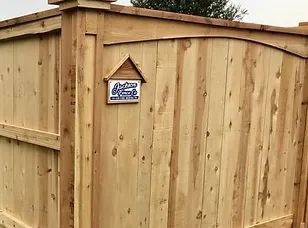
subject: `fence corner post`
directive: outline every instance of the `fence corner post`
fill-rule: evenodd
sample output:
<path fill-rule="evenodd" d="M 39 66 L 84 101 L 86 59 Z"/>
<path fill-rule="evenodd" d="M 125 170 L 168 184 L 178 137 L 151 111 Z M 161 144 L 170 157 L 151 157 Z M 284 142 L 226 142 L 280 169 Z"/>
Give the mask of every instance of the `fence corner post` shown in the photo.
<path fill-rule="evenodd" d="M 111 8 L 110 4 L 115 0 L 48 0 L 48 4 L 57 4 L 62 12 L 61 45 L 61 54 L 60 125 L 61 141 L 59 161 L 60 178 L 59 183 L 60 198 L 59 203 L 59 227 L 65 227 L 86 228 L 97 227 L 98 221 L 95 216 L 95 205 L 98 200 L 93 197 L 94 192 L 94 177 L 95 157 L 99 156 L 100 124 L 99 112 L 102 106 L 96 103 L 97 94 L 101 91 L 100 88 L 104 85 L 102 81 L 102 71 L 101 66 L 103 54 L 103 40 L 105 11 Z"/>

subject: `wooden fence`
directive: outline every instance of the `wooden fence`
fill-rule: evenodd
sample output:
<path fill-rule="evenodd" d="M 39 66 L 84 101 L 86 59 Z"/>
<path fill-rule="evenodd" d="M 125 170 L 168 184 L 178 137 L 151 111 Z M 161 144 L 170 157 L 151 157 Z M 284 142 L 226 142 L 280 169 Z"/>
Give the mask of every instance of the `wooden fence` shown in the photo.
<path fill-rule="evenodd" d="M 78 4 L 63 4 L 57 9 L 7 21 L 0 22 L 0 227 L 13 228 L 66 228 L 70 227 L 91 228 L 165 228 L 209 227 L 233 228 L 306 228 L 308 224 L 307 196 L 308 156 L 307 115 L 308 93 L 308 31 L 304 29 L 292 29 L 225 21 L 112 5 L 106 3 L 82 1 Z M 107 84 L 104 79 L 124 57 L 130 55 L 147 80 L 142 86 L 140 103 L 107 105 Z"/>

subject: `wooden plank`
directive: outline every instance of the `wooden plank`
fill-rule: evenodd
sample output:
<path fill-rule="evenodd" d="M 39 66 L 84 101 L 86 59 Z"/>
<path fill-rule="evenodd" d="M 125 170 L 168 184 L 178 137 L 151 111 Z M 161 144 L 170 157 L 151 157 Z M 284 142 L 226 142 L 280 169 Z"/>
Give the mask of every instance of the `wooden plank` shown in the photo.
<path fill-rule="evenodd" d="M 139 150 L 140 128 L 143 128 L 140 124 L 141 103 L 129 105 L 119 105 L 118 110 L 118 135 L 119 139 L 117 148 L 118 152 L 117 158 L 118 166 L 122 168 L 117 171 L 119 180 L 118 185 L 119 192 L 116 197 L 118 197 L 120 202 L 118 209 L 121 219 L 118 226 L 121 227 L 125 226 L 132 227 L 138 227 L 141 221 L 138 220 L 138 215 L 139 207 L 137 198 L 138 186 L 145 180 L 141 179 L 138 179 L 139 163 Z M 129 55 L 140 64 L 141 64 L 143 56 L 143 47 L 142 43 L 135 43 L 137 44 L 123 45 L 119 45 L 119 53 L 122 59 L 125 56 Z M 129 195 L 132 197 L 127 197 Z"/>
<path fill-rule="evenodd" d="M 119 138 L 118 133 L 118 105 L 107 105 L 105 101 L 107 100 L 107 86 L 102 83 L 100 94 L 100 102 L 102 106 L 101 111 L 100 122 L 100 139 L 97 139 L 97 143 L 100 143 L 95 146 L 99 149 L 95 155 L 95 175 L 99 175 L 95 179 L 96 191 L 99 190 L 95 194 L 98 201 L 96 204 L 94 213 L 98 216 L 94 220 L 98 226 L 107 227 L 117 227 L 120 217 L 117 208 L 119 204 L 117 196 L 117 168 L 118 170 L 117 161 L 117 157 L 118 151 L 117 146 Z M 104 48 L 101 58 L 103 59 L 103 66 L 100 68 L 105 76 L 109 72 L 120 59 L 119 48 L 120 47 L 114 46 L 112 47 Z M 100 74 L 100 81 L 104 77 Z M 104 187 L 108 185 L 108 188 Z"/>
<path fill-rule="evenodd" d="M 306 35 L 308 32 L 302 31 L 300 29 L 288 28 L 278 27 L 267 25 L 256 24 L 250 23 L 245 23 L 234 21 L 228 21 L 220 19 L 215 19 L 183 14 L 169 12 L 156 10 L 151 10 L 142 8 L 130 7 L 119 5 L 113 4 L 111 8 L 111 12 L 130 15 L 135 15 L 139 16 L 170 20 L 194 23 L 208 25 L 225 27 L 238 28 L 252 30 L 266 31 L 273 32 L 277 32 L 295 34 L 299 34 Z"/>
<path fill-rule="evenodd" d="M 307 34 L 307 31 L 303 31 L 303 29 L 297 28 L 285 28 L 273 26 L 257 24 L 249 23 L 243 23 L 231 21 L 227 21 L 218 19 L 214 19 L 182 14 L 174 13 L 163 11 L 151 10 L 120 5 L 112 4 L 111 8 L 108 12 L 124 15 L 133 15 L 154 18 L 160 19 L 171 20 L 179 22 L 187 22 L 199 24 L 218 26 L 225 27 L 238 28 L 252 30 L 292 34 L 305 35 Z M 3 21 L 0 22 L 0 28 L 24 23 L 27 22 L 46 18 L 48 17 L 60 15 L 61 13 L 57 7 L 56 9 L 48 10 L 16 18 Z M 62 2 L 65 0 L 48 0 L 53 3 L 56 2 Z"/>
<path fill-rule="evenodd" d="M 2 75 L 1 79 L 0 104 L 0 118 L 2 122 L 9 124 L 13 124 L 13 101 L 14 97 L 13 90 L 13 78 L 14 59 L 13 55 L 14 49 L 14 45 L 12 41 L 7 42 L 2 42 L 0 45 L 0 75 Z M 13 212 L 13 202 L 14 198 L 13 191 L 13 169 L 14 165 L 13 158 L 13 145 L 10 140 L 4 139 L 6 138 L 1 138 L 0 143 L 0 153 L 2 166 L 1 167 L 2 172 L 0 173 L 3 177 L 3 187 L 0 191 L 2 192 L 2 209 L 10 213 Z"/>
<path fill-rule="evenodd" d="M 218 218 L 218 224 L 223 227 L 243 227 L 245 222 L 253 224 L 253 222 L 245 221 L 245 213 L 247 213 L 248 220 L 253 220 L 258 197 L 258 193 L 259 170 L 261 158 L 259 151 L 262 144 L 263 116 L 266 95 L 264 92 L 266 87 L 267 77 L 267 70 L 265 64 L 269 59 L 269 55 L 268 48 L 263 46 L 236 40 L 230 40 L 230 47 L 228 57 L 227 88 L 226 96 L 224 124 L 223 146 L 221 166 L 220 191 L 219 195 Z"/>
<path fill-rule="evenodd" d="M 222 149 L 220 182 L 219 193 L 218 215 L 217 222 L 221 227 L 242 227 L 235 225 L 236 212 L 237 208 L 235 208 L 237 198 L 237 194 L 239 194 L 240 186 L 235 176 L 241 176 L 239 168 L 242 164 L 239 160 L 243 155 L 240 148 L 242 141 L 240 132 L 242 131 L 241 126 L 244 114 L 240 108 L 243 102 L 240 102 L 245 99 L 243 90 L 246 88 L 244 70 L 242 66 L 244 66 L 243 62 L 247 46 L 245 42 L 234 40 L 229 42 L 227 78 L 226 85 L 226 94 L 224 122 L 224 129 Z M 229 145 L 233 145 L 231 150 Z M 246 61 L 250 61 L 248 57 Z M 240 207 L 239 210 L 241 210 L 240 205 L 236 205 Z"/>
<path fill-rule="evenodd" d="M 142 43 L 142 55 L 140 60 L 140 66 L 144 73 L 147 77 L 147 83 L 142 84 L 142 89 L 141 93 L 142 95 L 140 103 L 140 121 L 138 153 L 138 167 L 137 206 L 137 221 L 139 221 L 139 228 L 149 228 L 150 212 L 151 178 L 152 162 L 153 146 L 152 148 L 153 136 L 154 113 L 155 101 L 155 96 L 154 96 L 156 88 L 157 58 L 157 42 L 152 42 L 150 43 Z"/>
<path fill-rule="evenodd" d="M 65 0 L 60 4 L 59 8 L 61 11 L 70 9 L 75 8 L 82 8 L 95 9 L 106 10 L 110 9 L 110 3 L 106 2 L 108 1 L 90 0 L 92 1 L 86 0 L 79 0 L 69 1 Z"/>
<path fill-rule="evenodd" d="M 103 71 L 103 67 L 101 67 L 101 63 L 106 59 L 103 58 L 104 48 L 103 44 L 104 34 L 104 14 L 103 12 L 91 14 L 88 12 L 86 15 L 86 20 L 87 24 L 86 29 L 89 30 L 95 24 L 94 28 L 94 32 L 96 35 L 96 45 L 95 68 L 94 91 L 94 99 L 93 122 L 94 120 L 93 131 L 93 171 L 92 173 L 93 177 L 93 185 L 92 192 L 93 190 L 92 205 L 92 227 L 99 227 L 101 223 L 100 220 L 101 216 L 100 212 L 100 204 L 102 196 L 101 191 L 103 188 L 102 184 L 101 171 L 101 160 L 102 154 L 101 137 L 102 125 L 101 127 L 103 107 L 104 107 L 102 100 L 106 95 L 101 96 L 105 86 L 102 80 Z"/>
<path fill-rule="evenodd" d="M 54 4 L 59 5 L 60 3 L 60 5 L 68 1 L 66 0 L 48 0 L 49 5 L 50 4 Z M 107 3 L 105 2 L 110 2 L 108 3 L 113 2 L 117 0 L 96 0 L 96 1 L 101 3 L 103 2 Z M 74 0 L 77 2 L 81 2 L 80 0 Z M 85 2 L 89 1 L 87 0 L 85 0 L 83 1 L 82 2 L 86 1 Z"/>
<path fill-rule="evenodd" d="M 204 172 L 204 181 L 202 213 L 202 222 L 201 227 L 212 227 L 217 225 L 217 218 L 219 198 L 219 190 L 221 166 L 221 161 L 223 138 L 225 108 L 224 107 L 226 95 L 227 64 L 228 60 L 228 54 L 229 42 L 226 38 L 221 40 L 212 40 L 212 48 L 211 65 L 209 65 L 210 73 L 210 80 L 208 83 L 208 90 L 207 88 L 209 106 L 208 115 L 208 125 L 206 134 L 207 140 L 205 149 L 206 157 L 206 162 Z"/>
<path fill-rule="evenodd" d="M 57 31 L 61 29 L 61 19 L 60 15 L 55 17 L 47 18 L 40 21 L 36 21 L 30 22 L 12 27 L 0 29 L 0 40 L 4 40 L 12 38 L 24 36 L 28 35 L 32 35 L 46 33 L 53 31 Z"/>
<path fill-rule="evenodd" d="M 298 81 L 300 81 L 298 72 L 300 72 L 299 65 L 299 59 L 287 54 L 284 54 L 283 61 L 282 63 L 280 96 L 278 106 L 278 113 L 279 117 L 277 123 L 278 126 L 277 131 L 281 132 L 284 131 L 283 133 L 279 133 L 279 137 L 276 142 L 281 146 L 277 148 L 280 152 L 280 161 L 283 161 L 280 166 L 280 172 L 283 179 L 279 187 L 280 187 L 278 201 L 276 209 L 280 213 L 276 213 L 276 216 L 282 216 L 286 214 L 294 213 L 293 208 L 293 196 L 296 188 L 289 186 L 294 186 L 295 181 L 296 161 L 297 157 L 296 142 L 298 140 L 297 131 L 298 125 L 297 120 L 299 116 L 297 112 L 297 107 L 300 107 L 301 103 L 301 99 L 298 99 Z M 274 182 L 278 182 L 276 174 Z"/>
<path fill-rule="evenodd" d="M 79 71 L 77 82 L 76 94 L 77 98 L 76 109 L 76 120 L 75 163 L 75 201 L 76 219 L 79 223 L 75 223 L 75 227 L 91 227 L 91 222 L 92 206 L 92 192 L 93 182 L 92 178 L 93 152 L 93 128 L 94 124 L 93 120 L 94 102 L 94 89 L 95 67 L 95 62 L 96 36 L 86 36 L 80 43 L 84 48 L 84 56 L 79 58 L 79 62 L 82 66 L 83 72 Z"/>
<path fill-rule="evenodd" d="M 206 107 L 206 72 L 208 52 L 206 40 L 187 39 L 178 41 L 178 57 L 177 61 L 178 73 L 176 92 L 174 128 L 173 133 L 173 142 L 171 164 L 171 170 L 169 198 L 169 208 L 168 227 L 199 227 L 201 223 L 203 187 L 204 163 L 205 156 L 204 149 L 205 138 L 204 134 L 207 122 Z"/>
<path fill-rule="evenodd" d="M 61 108 L 60 106 L 61 114 L 60 112 L 61 120 L 60 128 L 61 142 L 60 149 L 61 151 L 59 159 L 60 165 L 60 185 L 59 189 L 60 195 L 60 227 L 74 227 L 74 182 L 75 138 L 75 112 L 76 96 L 75 92 L 76 86 L 76 59 L 77 51 L 74 44 L 77 44 L 77 24 L 81 23 L 77 18 L 77 14 L 74 10 L 63 14 L 62 19 L 62 33 L 61 66 L 61 95 L 60 100 Z"/>
<path fill-rule="evenodd" d="M 0 211 L 0 225 L 2 225 L 6 228 L 31 228 L 31 226 L 29 226 L 23 222 L 17 219 L 13 216 L 7 213 L 3 212 Z"/>
<path fill-rule="evenodd" d="M 170 169 L 169 165 L 171 157 L 173 123 L 174 113 L 176 74 L 177 43 L 174 41 L 169 41 L 165 42 L 163 41 L 158 43 L 158 52 L 155 99 L 154 115 L 153 146 L 151 182 L 150 219 L 150 228 L 163 227 L 167 227 L 169 196 L 169 191 Z"/>
<path fill-rule="evenodd" d="M 150 180 L 139 179 L 139 169 L 143 172 L 138 163 L 143 161 L 139 154 L 139 141 L 142 137 L 139 134 L 140 118 L 141 112 L 140 107 L 141 103 L 130 105 L 106 105 L 104 100 L 103 104 L 102 117 L 103 125 L 101 126 L 102 130 L 101 134 L 102 138 L 100 141 L 103 153 L 99 155 L 105 159 L 100 160 L 100 165 L 96 165 L 101 169 L 102 177 L 97 181 L 102 182 L 102 188 L 100 191 L 100 198 L 104 204 L 100 203 L 98 210 L 102 226 L 111 227 L 120 227 L 129 224 L 129 226 L 134 227 L 144 222 L 144 218 L 141 218 L 142 215 L 149 213 L 149 209 L 145 209 L 150 205 L 145 201 L 150 199 L 143 199 L 143 194 L 149 194 L 150 190 L 149 185 L 143 186 Z M 121 58 L 128 53 L 132 55 L 140 64 L 143 60 L 143 44 L 134 44 L 132 45 L 115 46 L 111 48 L 104 49 L 104 73 L 106 73 L 116 65 Z M 156 53 L 156 47 L 150 53 Z M 100 93 L 105 92 L 105 85 Z M 151 144 L 146 146 L 151 149 L 152 140 Z M 103 188 L 107 183 L 109 188 Z M 138 214 L 141 209 L 143 214 Z M 147 128 L 153 129 L 152 125 Z M 136 195 L 140 190 L 141 194 Z M 148 217 L 145 222 L 148 224 Z M 147 150 L 143 152 L 147 155 Z M 149 112 L 150 109 L 143 112 Z M 148 63 L 152 67 L 154 65 Z M 141 199 L 137 199 L 140 195 Z"/>
<path fill-rule="evenodd" d="M 295 226 L 298 227 L 303 222 L 305 222 L 305 212 L 308 205 L 307 203 L 306 205 L 307 199 L 308 171 L 308 137 L 307 110 L 307 106 L 302 103 L 301 107 L 299 123 L 301 129 L 299 133 L 298 150 L 298 157 L 296 178 L 295 183 L 299 183 L 299 187 L 298 192 L 295 193 L 295 201 L 294 205 L 295 217 Z M 303 64 L 303 68 L 300 73 L 303 74 L 303 78 L 302 97 L 302 102 L 308 101 L 308 73 L 307 75 L 308 69 L 308 63 L 306 60 Z"/>
<path fill-rule="evenodd" d="M 31 129 L 36 129 L 38 125 L 37 119 L 38 115 L 38 103 L 37 88 L 39 49 L 39 39 L 36 37 L 27 39 L 14 41 L 14 48 L 13 53 L 14 57 L 13 80 L 14 80 L 13 87 L 13 125 Z M 36 147 L 32 144 L 14 141 L 13 146 L 13 210 L 12 214 L 18 219 L 30 225 L 32 225 L 36 219 L 36 214 L 39 214 L 39 210 L 31 210 L 32 205 L 36 208 L 38 204 L 34 202 L 34 197 L 37 192 L 35 181 L 36 177 L 35 166 L 37 165 L 35 157 Z M 27 186 L 27 184 L 32 183 L 31 192 Z"/>
<path fill-rule="evenodd" d="M 60 136 L 56 134 L 25 128 L 15 126 L 6 124 L 0 124 L 0 136 L 24 142 L 49 148 L 56 150 L 60 150 Z"/>
<path fill-rule="evenodd" d="M 36 87 L 37 95 L 36 104 L 38 112 L 36 129 L 37 128 L 42 131 L 52 132 L 58 134 L 59 132 L 59 81 L 60 41 L 60 36 L 55 33 L 49 33 L 40 36 L 39 45 L 39 50 L 38 73 L 36 76 Z M 35 152 L 32 159 L 34 160 L 34 167 L 36 167 L 36 174 L 34 180 L 35 185 L 34 196 L 34 203 L 35 209 L 34 220 L 34 224 L 38 223 L 45 227 L 59 227 L 58 221 L 59 215 L 59 206 L 58 201 L 59 197 L 58 188 L 58 159 L 59 153 L 51 153 L 52 149 L 50 149 L 35 147 Z M 46 209 L 48 213 L 43 213 Z"/>
<path fill-rule="evenodd" d="M 307 38 L 303 36 L 296 36 L 284 33 L 278 34 L 261 31 L 251 31 L 243 29 L 238 29 L 225 27 L 225 29 L 216 26 L 192 23 L 187 23 L 170 20 L 161 20 L 143 16 L 141 21 L 139 16 L 135 16 L 112 14 L 106 14 L 106 24 L 112 24 L 112 27 L 105 26 L 105 39 L 104 43 L 110 45 L 118 43 L 163 40 L 178 38 L 226 38 L 239 39 L 262 44 L 292 53 L 295 55 L 307 58 L 308 56 L 308 48 L 302 45 L 307 42 Z"/>
<path fill-rule="evenodd" d="M 118 213 L 121 218 L 117 227 L 138 227 L 139 223 L 137 219 L 137 213 L 138 209 L 137 202 L 138 172 L 139 153 L 138 146 L 139 148 L 140 107 L 140 103 L 127 105 L 119 105 L 118 110 L 118 136 L 119 138 L 117 148 L 117 162 L 118 168 L 117 172 L 118 180 L 117 184 L 118 190 L 115 197 L 119 198 L 119 203 L 117 206 Z M 127 53 L 131 53 L 137 60 L 142 58 L 142 43 L 125 46 L 119 46 L 119 50 L 121 58 Z"/>
<path fill-rule="evenodd" d="M 63 16 L 62 55 L 62 84 L 61 111 L 62 115 L 61 130 L 62 135 L 61 146 L 61 150 L 64 154 L 60 158 L 60 207 L 62 210 L 60 213 L 60 227 L 91 227 L 92 203 L 92 191 L 93 184 L 92 180 L 93 156 L 93 130 L 94 118 L 93 114 L 94 106 L 94 97 L 95 77 L 96 71 L 95 66 L 96 50 L 96 36 L 85 36 L 86 26 L 86 10 L 77 9 L 79 10 L 64 11 Z M 65 51 L 69 45 L 71 52 Z"/>
<path fill-rule="evenodd" d="M 264 137 L 264 124 L 265 118 L 264 114 L 267 102 L 267 89 L 269 78 L 269 68 L 268 64 L 271 59 L 271 49 L 267 47 L 254 44 L 248 44 L 249 48 L 246 51 L 246 58 L 242 60 L 245 64 L 244 73 L 249 75 L 246 82 L 247 86 L 251 89 L 250 93 L 250 97 L 246 97 L 242 102 L 250 102 L 250 119 L 243 119 L 250 127 L 246 129 L 248 134 L 247 157 L 247 165 L 246 176 L 247 180 L 245 190 L 246 198 L 245 196 L 244 222 L 245 226 L 257 223 L 259 191 L 259 185 L 261 180 L 260 171 L 261 169 L 262 153 L 264 142 L 263 135 Z"/>
<path fill-rule="evenodd" d="M 275 227 L 284 228 L 291 228 L 293 223 L 293 215 L 288 215 L 286 216 L 280 217 L 276 219 L 264 222 L 254 225 L 246 227 L 247 228 L 277 228 Z"/>
<path fill-rule="evenodd" d="M 36 89 L 39 100 L 38 109 L 39 107 L 39 121 L 38 130 L 52 133 L 59 134 L 59 94 L 60 62 L 60 51 L 61 39 L 60 34 L 54 33 L 48 33 L 40 36 L 39 45 L 38 76 L 37 83 L 37 89 Z"/>
<path fill-rule="evenodd" d="M 281 155 L 279 150 L 277 147 L 281 142 L 277 143 L 277 133 L 278 105 L 280 93 L 281 77 L 281 72 L 283 53 L 272 49 L 271 53 L 271 57 L 269 65 L 269 79 L 267 89 L 267 96 L 266 101 L 264 129 L 262 153 L 262 159 L 261 163 L 259 191 L 257 214 L 256 222 L 261 222 L 280 215 L 275 215 L 280 210 L 272 207 L 280 201 L 281 193 L 279 193 L 280 187 L 276 182 L 274 176 L 277 175 L 277 180 L 282 181 L 284 177 L 279 173 L 280 169 L 279 163 Z"/>
<path fill-rule="evenodd" d="M 0 28 L 1 28 L 18 25 L 18 24 L 22 24 L 26 23 L 43 19 L 51 17 L 60 16 L 61 14 L 61 13 L 57 7 L 56 9 L 46 10 L 44 11 L 31 14 L 25 16 L 17 17 L 10 19 L 2 21 L 0 21 Z"/>
<path fill-rule="evenodd" d="M 40 131 L 53 132 L 58 132 L 58 110 L 57 94 L 58 92 L 56 84 L 58 83 L 57 78 L 56 61 L 55 59 L 59 57 L 57 49 L 57 36 L 47 34 L 38 38 L 31 38 L 15 41 L 15 51 L 14 55 L 16 75 L 15 87 L 16 91 L 15 110 L 15 114 L 14 119 L 17 124 L 29 128 L 39 129 Z M 57 228 L 58 214 L 58 169 L 57 165 L 58 153 L 49 153 L 54 150 L 20 142 L 14 142 L 15 150 L 14 161 L 16 165 L 14 168 L 15 174 L 14 191 L 16 194 L 15 206 L 20 214 L 20 219 L 26 223 L 32 226 L 39 224 L 43 227 L 47 227 L 50 225 Z M 31 55 L 24 50 L 32 50 Z M 28 188 L 28 183 L 32 183 L 32 188 Z M 55 42 L 54 46 L 52 45 L 53 37 Z M 48 208 L 48 213 L 45 212 Z"/>

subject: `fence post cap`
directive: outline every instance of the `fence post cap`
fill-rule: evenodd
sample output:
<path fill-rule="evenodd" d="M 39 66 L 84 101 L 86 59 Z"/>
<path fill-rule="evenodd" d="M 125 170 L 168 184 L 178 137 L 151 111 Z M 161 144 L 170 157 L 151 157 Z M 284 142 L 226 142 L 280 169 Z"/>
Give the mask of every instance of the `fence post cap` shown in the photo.
<path fill-rule="evenodd" d="M 79 0 L 48 0 L 48 4 L 51 4 L 58 5 L 65 2 L 79 2 Z M 110 2 L 115 2 L 118 0 L 85 0 L 85 1 L 89 2 L 88 1 L 90 2 L 95 1 L 101 2 L 105 2 L 112 3 Z"/>
<path fill-rule="evenodd" d="M 48 4 L 57 5 L 59 5 L 60 10 L 65 10 L 67 9 L 79 7 L 84 8 L 103 9 L 110 9 L 110 5 L 112 2 L 116 2 L 118 0 L 48 0 Z"/>

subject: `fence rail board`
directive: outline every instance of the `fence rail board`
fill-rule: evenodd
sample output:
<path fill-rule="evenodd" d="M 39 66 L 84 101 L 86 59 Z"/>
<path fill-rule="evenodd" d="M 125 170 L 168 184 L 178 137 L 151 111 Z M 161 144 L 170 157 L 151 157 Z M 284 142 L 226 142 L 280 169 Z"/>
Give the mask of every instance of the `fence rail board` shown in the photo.
<path fill-rule="evenodd" d="M 287 215 L 289 216 L 284 216 L 276 219 L 265 222 L 255 225 L 247 227 L 248 228 L 272 228 L 276 227 L 283 228 L 290 228 L 292 227 L 293 219 L 293 215 Z"/>
<path fill-rule="evenodd" d="M 1 226 L 1 225 L 5 227 L 3 228 L 31 228 L 31 227 L 25 224 L 21 221 L 18 220 L 18 219 L 11 215 L 7 213 L 3 212 L 0 211 L 0 228 Z"/>
<path fill-rule="evenodd" d="M 47 18 L 39 21 L 35 21 L 19 25 L 13 27 L 9 27 L 2 29 L 0 29 L 0 40 L 4 40 L 16 37 L 39 34 L 50 32 L 56 30 L 60 30 L 61 28 L 61 18 L 62 17 L 58 16 L 57 17 Z"/>
<path fill-rule="evenodd" d="M 41 131 L 14 126 L 5 124 L 0 124 L 0 136 L 32 144 L 37 145 L 44 147 L 49 148 L 56 150 L 60 150 L 60 136 L 57 134 L 49 133 Z"/>

